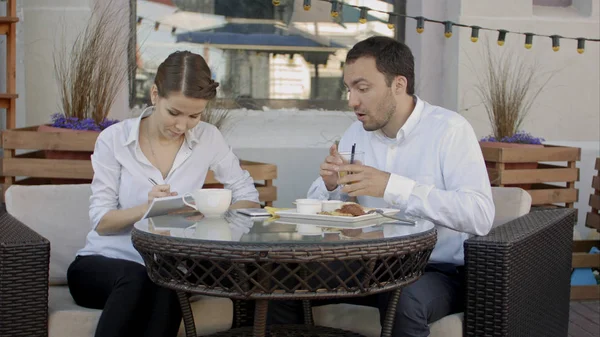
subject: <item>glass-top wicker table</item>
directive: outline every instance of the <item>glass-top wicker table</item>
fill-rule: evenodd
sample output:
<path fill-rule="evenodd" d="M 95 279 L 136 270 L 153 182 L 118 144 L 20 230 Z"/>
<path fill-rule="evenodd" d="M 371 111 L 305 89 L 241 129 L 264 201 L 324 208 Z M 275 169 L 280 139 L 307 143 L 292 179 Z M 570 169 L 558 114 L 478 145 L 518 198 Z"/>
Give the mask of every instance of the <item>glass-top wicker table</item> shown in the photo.
<path fill-rule="evenodd" d="M 379 216 L 359 222 L 327 221 L 291 219 L 253 218 L 230 210 L 223 218 L 190 220 L 190 214 L 178 214 L 151 218 L 136 223 L 132 232 L 132 242 L 143 258 L 151 280 L 161 286 L 176 290 L 179 296 L 187 337 L 197 336 L 188 295 L 195 294 L 225 297 L 235 300 L 255 300 L 253 326 L 229 330 L 210 336 L 361 336 L 357 333 L 313 325 L 309 300 L 364 296 L 382 292 L 393 292 L 382 329 L 382 336 L 390 336 L 396 307 L 402 287 L 415 281 L 421 276 L 436 242 L 437 234 L 434 224 L 426 220 L 416 219 L 416 225 L 403 225 Z M 269 300 L 303 300 L 306 325 L 265 326 Z"/>

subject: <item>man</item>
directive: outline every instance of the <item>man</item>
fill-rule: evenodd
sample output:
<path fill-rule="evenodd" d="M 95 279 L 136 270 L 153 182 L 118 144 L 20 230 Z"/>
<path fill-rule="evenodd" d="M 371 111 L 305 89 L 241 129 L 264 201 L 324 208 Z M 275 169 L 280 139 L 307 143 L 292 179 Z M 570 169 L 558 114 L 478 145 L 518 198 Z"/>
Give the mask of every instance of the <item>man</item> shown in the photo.
<path fill-rule="evenodd" d="M 436 224 L 438 240 L 424 274 L 420 279 L 403 289 L 396 313 L 392 336 L 416 337 L 429 336 L 429 324 L 449 314 L 462 311 L 463 267 L 464 263 L 463 242 L 471 235 L 486 235 L 491 229 L 495 211 L 491 195 L 491 189 L 482 154 L 472 127 L 462 116 L 446 109 L 428 104 L 414 94 L 414 57 L 407 46 L 390 38 L 378 36 L 369 38 L 356 44 L 347 55 L 344 71 L 344 82 L 349 92 L 349 104 L 354 110 L 358 119 L 344 134 L 339 144 L 339 150 L 349 151 L 355 143 L 356 152 L 364 152 L 364 163 L 344 164 L 335 145 L 330 148 L 330 153 L 320 167 L 320 176 L 311 186 L 308 193 L 309 198 L 346 200 L 350 197 L 357 197 L 358 202 L 365 207 L 388 207 L 400 209 L 405 214 L 428 219 Z M 290 302 L 276 302 L 270 317 L 270 323 L 298 322 L 297 317 L 302 317 L 297 305 Z M 346 301 L 379 307 L 382 319 L 389 294 L 381 294 Z M 339 171 L 353 172 L 339 179 Z"/>

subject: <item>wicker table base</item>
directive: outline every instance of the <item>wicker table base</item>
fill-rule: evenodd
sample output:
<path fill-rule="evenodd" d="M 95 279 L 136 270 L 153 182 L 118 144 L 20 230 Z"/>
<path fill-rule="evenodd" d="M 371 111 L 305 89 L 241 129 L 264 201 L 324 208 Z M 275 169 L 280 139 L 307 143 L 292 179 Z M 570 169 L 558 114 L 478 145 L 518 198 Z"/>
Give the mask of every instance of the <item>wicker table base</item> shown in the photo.
<path fill-rule="evenodd" d="M 347 337 L 365 337 L 365 336 L 357 333 L 344 330 L 320 326 L 296 325 L 272 325 L 267 328 L 266 333 L 266 337 L 337 337 L 342 336 Z M 214 334 L 205 337 L 250 337 L 254 336 L 253 331 L 253 327 L 244 327 Z"/>
<path fill-rule="evenodd" d="M 187 337 L 197 336 L 189 298 L 189 294 L 197 294 L 231 298 L 236 300 L 255 301 L 254 316 L 250 322 L 253 326 L 246 329 L 244 324 L 233 330 L 217 334 L 212 336 L 249 336 L 256 337 L 279 336 L 361 336 L 347 331 L 314 326 L 309 300 L 344 298 L 371 295 L 386 292 L 392 292 L 382 326 L 381 336 L 387 337 L 391 336 L 395 312 L 402 288 L 418 279 L 422 273 L 437 239 L 437 231 L 432 223 L 424 223 L 410 235 L 403 232 L 398 236 L 382 237 L 338 242 L 291 242 L 283 244 L 276 242 L 225 242 L 174 237 L 155 234 L 144 228 L 135 227 L 132 233 L 132 242 L 143 258 L 150 278 L 156 284 L 177 291 Z M 268 308 L 270 300 L 303 300 L 304 325 L 284 325 L 274 328 L 267 325 Z"/>

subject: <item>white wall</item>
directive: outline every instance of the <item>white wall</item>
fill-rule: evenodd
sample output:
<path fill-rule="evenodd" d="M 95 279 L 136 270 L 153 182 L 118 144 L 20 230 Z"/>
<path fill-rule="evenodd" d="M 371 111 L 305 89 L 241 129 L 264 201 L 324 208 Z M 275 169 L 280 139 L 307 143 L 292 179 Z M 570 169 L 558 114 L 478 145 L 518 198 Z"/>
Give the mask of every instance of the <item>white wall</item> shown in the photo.
<path fill-rule="evenodd" d="M 460 112 L 472 123 L 478 136 L 486 136 L 491 130 L 487 115 L 473 87 L 483 70 L 482 57 L 486 42 L 490 42 L 492 53 L 508 53 L 523 57 L 525 61 L 531 64 L 537 63 L 540 73 L 555 73 L 530 111 L 522 128 L 538 136 L 553 141 L 600 141 L 600 61 L 599 43 L 587 42 L 584 55 L 576 53 L 576 40 L 561 40 L 560 52 L 552 51 L 550 37 L 534 37 L 532 50 L 524 49 L 524 36 L 508 34 L 504 47 L 496 45 L 497 32 L 480 32 L 480 42 L 474 43 L 470 41 L 471 29 L 455 27 L 451 39 L 443 38 L 443 25 L 426 23 L 423 34 L 416 34 L 414 20 L 408 19 L 407 24 L 407 44 L 413 49 L 417 63 L 417 85 L 423 98 L 435 103 Z M 407 11 L 412 15 L 422 15 L 430 18 L 442 20 L 446 19 L 470 25 L 478 25 L 489 28 L 545 34 L 557 34 L 562 36 L 600 38 L 599 0 L 576 0 L 573 7 L 532 6 L 532 0 L 463 0 L 459 1 L 409 0 Z"/>
<path fill-rule="evenodd" d="M 18 2 L 20 18 L 18 40 L 18 51 L 17 62 L 25 64 L 17 70 L 17 83 L 25 83 L 20 87 L 28 95 L 21 95 L 18 101 L 17 122 L 18 126 L 30 126 L 48 123 L 52 114 L 60 111 L 58 92 L 54 71 L 53 54 L 55 47 L 60 47 L 63 40 L 70 45 L 85 26 L 91 15 L 91 8 L 97 2 L 107 6 L 107 1 L 93 0 L 28 0 Z M 115 101 L 111 115 L 116 118 L 129 116 L 127 86 L 125 82 L 123 89 Z M 122 6 L 125 11 L 129 10 L 128 1 L 112 0 L 112 4 L 116 6 Z"/>

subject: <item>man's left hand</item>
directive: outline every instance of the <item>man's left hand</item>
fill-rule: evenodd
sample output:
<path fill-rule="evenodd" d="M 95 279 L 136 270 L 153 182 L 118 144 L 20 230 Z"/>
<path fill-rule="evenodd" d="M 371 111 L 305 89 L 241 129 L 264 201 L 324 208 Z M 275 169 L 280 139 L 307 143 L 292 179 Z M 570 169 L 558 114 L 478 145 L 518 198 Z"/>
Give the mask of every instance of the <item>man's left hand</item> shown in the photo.
<path fill-rule="evenodd" d="M 369 166 L 353 164 L 339 166 L 338 171 L 352 172 L 353 173 L 345 176 L 337 181 L 341 185 L 345 185 L 341 191 L 351 196 L 362 196 L 383 197 L 387 185 L 390 177 L 390 173 L 379 170 Z"/>

